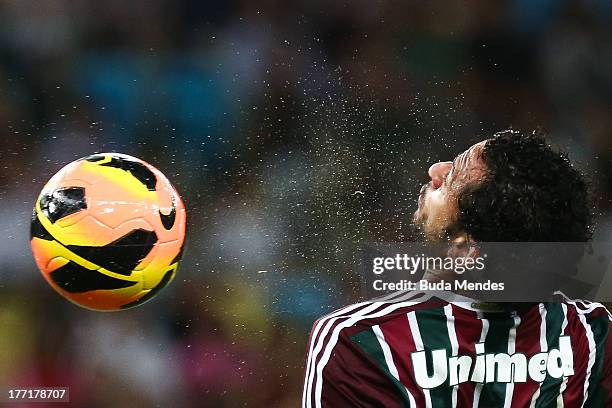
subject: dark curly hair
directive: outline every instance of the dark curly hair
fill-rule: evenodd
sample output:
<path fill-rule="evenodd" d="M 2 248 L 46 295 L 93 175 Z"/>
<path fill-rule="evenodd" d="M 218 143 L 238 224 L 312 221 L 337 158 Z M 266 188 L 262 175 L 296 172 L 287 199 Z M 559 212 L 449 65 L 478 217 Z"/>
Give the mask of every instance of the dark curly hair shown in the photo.
<path fill-rule="evenodd" d="M 527 135 L 511 130 L 498 133 L 486 142 L 482 154 L 487 170 L 484 181 L 468 188 L 460 194 L 459 203 L 460 214 L 458 224 L 477 241 L 486 242 L 584 242 L 590 240 L 592 215 L 589 200 L 587 184 L 581 173 L 572 166 L 566 154 L 553 150 L 540 135 L 532 134 Z"/>

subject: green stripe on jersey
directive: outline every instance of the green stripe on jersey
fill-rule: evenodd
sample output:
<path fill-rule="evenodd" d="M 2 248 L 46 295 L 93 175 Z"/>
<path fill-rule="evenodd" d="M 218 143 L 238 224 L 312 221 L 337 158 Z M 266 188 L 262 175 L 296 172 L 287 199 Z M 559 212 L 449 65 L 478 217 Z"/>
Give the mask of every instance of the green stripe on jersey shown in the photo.
<path fill-rule="evenodd" d="M 384 354 L 376 335 L 371 328 L 351 336 L 351 341 L 358 346 L 377 363 L 385 374 L 392 382 L 399 392 L 401 396 L 404 407 L 410 408 L 410 401 L 405 388 L 391 373 L 385 359 Z"/>
<path fill-rule="evenodd" d="M 564 318 L 563 310 L 560 303 L 545 303 L 546 313 L 546 339 L 548 347 L 548 351 L 559 348 L 559 338 L 562 334 L 561 329 Z M 561 385 L 563 381 L 563 377 L 556 379 L 547 374 L 546 378 L 542 383 L 540 389 L 540 394 L 535 405 L 536 408 L 547 408 L 552 406 L 556 406 L 556 401 L 559 394 Z"/>
<path fill-rule="evenodd" d="M 448 332 L 446 316 L 442 308 L 418 310 L 415 313 L 419 331 L 423 342 L 425 352 L 428 373 L 433 373 L 433 368 L 432 351 L 438 349 L 447 349 L 447 356 L 452 355 L 452 350 Z M 429 391 L 433 408 L 446 408 L 452 406 L 452 388 L 449 384 L 449 377 L 447 376 L 445 383 Z"/>
<path fill-rule="evenodd" d="M 485 353 L 508 353 L 508 343 L 510 331 L 514 324 L 514 317 L 505 313 L 488 313 L 483 317 L 489 321 L 489 327 L 485 342 Z M 504 404 L 506 388 L 506 383 L 485 383 L 482 389 L 479 402 L 479 407 L 502 407 Z"/>

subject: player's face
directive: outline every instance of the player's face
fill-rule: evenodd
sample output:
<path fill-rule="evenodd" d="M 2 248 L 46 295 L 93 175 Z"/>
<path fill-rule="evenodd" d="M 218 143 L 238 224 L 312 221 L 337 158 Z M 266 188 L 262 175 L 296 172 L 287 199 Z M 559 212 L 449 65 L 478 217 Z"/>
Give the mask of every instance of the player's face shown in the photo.
<path fill-rule="evenodd" d="M 481 156 L 486 140 L 474 145 L 458 156 L 451 162 L 439 162 L 432 165 L 429 169 L 430 182 L 424 185 L 421 190 L 418 203 L 418 208 L 414 215 L 413 221 L 422 229 L 428 239 L 433 240 L 445 239 L 450 226 L 456 222 L 458 215 L 458 200 L 460 192 L 469 185 L 483 179 L 486 169 Z"/>

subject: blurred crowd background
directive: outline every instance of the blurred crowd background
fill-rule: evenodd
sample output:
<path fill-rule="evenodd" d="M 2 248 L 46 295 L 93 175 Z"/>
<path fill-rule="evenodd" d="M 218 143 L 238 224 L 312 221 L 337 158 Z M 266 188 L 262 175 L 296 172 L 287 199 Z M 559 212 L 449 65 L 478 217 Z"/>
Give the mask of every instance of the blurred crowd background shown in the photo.
<path fill-rule="evenodd" d="M 605 0 L 327 1 L 244 1 L 0 0 L 0 266 L 0 386 L 68 386 L 73 407 L 291 407 L 299 404 L 306 340 L 315 318 L 360 297 L 359 281 L 350 268 L 354 245 L 368 241 L 402 241 L 414 238 L 410 223 L 419 190 L 431 162 L 450 159 L 474 142 L 507 128 L 544 131 L 590 177 L 597 214 L 596 237 L 612 238 L 612 3 Z M 29 252 L 29 221 L 35 198 L 47 179 L 69 161 L 97 152 L 117 151 L 138 156 L 159 167 L 174 183 L 187 204 L 189 223 L 187 251 L 176 280 L 157 299 L 135 310 L 107 314 L 84 311 L 57 296 L 40 276 Z"/>

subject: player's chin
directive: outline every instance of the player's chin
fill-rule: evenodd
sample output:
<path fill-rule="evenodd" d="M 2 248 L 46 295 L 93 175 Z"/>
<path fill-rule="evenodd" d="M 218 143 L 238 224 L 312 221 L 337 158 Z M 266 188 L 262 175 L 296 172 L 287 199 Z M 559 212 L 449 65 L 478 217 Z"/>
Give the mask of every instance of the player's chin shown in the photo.
<path fill-rule="evenodd" d="M 423 232 L 425 228 L 426 220 L 426 216 L 424 212 L 422 211 L 420 207 L 417 209 L 413 215 L 412 220 L 412 224 L 414 228 L 418 231 Z"/>
<path fill-rule="evenodd" d="M 412 217 L 412 224 L 418 227 L 422 224 L 421 219 L 421 212 L 419 207 L 414 213 Z"/>
<path fill-rule="evenodd" d="M 425 197 L 421 196 L 418 201 L 417 208 L 412 217 L 412 222 L 417 226 L 422 226 L 425 222 L 427 218 L 427 213 Z"/>

